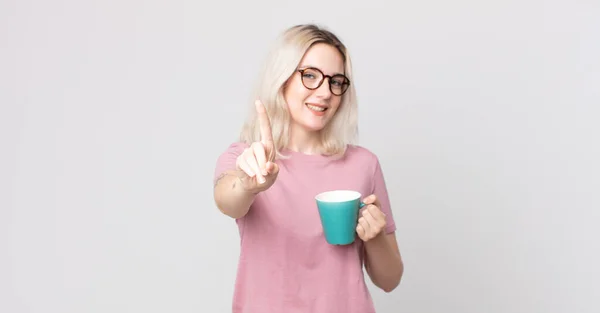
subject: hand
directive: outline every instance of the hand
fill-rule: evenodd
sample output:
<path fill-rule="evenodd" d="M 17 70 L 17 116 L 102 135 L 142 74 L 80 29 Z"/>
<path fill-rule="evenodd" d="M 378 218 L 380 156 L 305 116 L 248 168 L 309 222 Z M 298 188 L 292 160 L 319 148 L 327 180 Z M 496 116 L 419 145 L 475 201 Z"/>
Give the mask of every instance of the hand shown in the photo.
<path fill-rule="evenodd" d="M 270 123 L 265 107 L 259 99 L 255 102 L 260 128 L 261 140 L 253 143 L 240 154 L 236 161 L 236 165 L 239 177 L 245 190 L 254 194 L 267 190 L 274 182 L 280 169 L 275 162 L 275 151 Z"/>
<path fill-rule="evenodd" d="M 381 211 L 379 202 L 374 194 L 373 194 L 362 200 L 365 205 L 361 212 L 361 216 L 358 220 L 358 224 L 356 228 L 356 231 L 362 241 L 366 242 L 376 237 L 383 232 L 386 224 L 386 215 Z"/>

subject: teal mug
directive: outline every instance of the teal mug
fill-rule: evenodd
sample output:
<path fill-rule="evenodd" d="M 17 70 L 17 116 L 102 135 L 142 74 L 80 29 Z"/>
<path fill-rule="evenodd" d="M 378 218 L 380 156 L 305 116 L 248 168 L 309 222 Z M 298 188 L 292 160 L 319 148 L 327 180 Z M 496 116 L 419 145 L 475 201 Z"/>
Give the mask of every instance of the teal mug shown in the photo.
<path fill-rule="evenodd" d="M 326 241 L 330 244 L 337 245 L 345 245 L 353 243 L 355 239 L 357 222 L 360 209 L 365 205 L 361 200 L 361 193 L 350 190 L 333 190 L 318 194 L 315 198 L 319 213 Z"/>

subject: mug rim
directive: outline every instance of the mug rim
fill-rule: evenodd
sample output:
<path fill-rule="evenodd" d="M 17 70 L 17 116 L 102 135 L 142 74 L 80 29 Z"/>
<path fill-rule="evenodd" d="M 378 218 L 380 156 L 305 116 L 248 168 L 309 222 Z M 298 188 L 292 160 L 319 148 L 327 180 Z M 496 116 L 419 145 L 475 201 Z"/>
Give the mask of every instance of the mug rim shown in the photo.
<path fill-rule="evenodd" d="M 348 189 L 340 189 L 336 190 L 331 190 L 322 192 L 316 195 L 315 198 L 316 201 L 332 203 L 333 202 L 340 202 L 351 201 L 362 198 L 361 197 L 361 193 L 357 191 Z M 348 194 L 348 198 L 344 198 L 344 200 L 330 200 L 322 199 L 322 197 L 327 195 L 330 194 L 337 193 L 341 193 L 339 192 Z"/>

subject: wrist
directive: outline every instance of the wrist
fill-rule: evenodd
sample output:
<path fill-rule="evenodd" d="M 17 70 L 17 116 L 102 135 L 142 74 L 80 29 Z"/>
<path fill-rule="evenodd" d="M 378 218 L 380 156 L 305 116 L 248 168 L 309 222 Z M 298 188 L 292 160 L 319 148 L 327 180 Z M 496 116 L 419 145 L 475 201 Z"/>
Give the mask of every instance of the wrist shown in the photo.
<path fill-rule="evenodd" d="M 371 239 L 365 242 L 365 245 L 368 246 L 385 246 L 386 240 L 385 232 L 383 229 L 381 232 Z"/>

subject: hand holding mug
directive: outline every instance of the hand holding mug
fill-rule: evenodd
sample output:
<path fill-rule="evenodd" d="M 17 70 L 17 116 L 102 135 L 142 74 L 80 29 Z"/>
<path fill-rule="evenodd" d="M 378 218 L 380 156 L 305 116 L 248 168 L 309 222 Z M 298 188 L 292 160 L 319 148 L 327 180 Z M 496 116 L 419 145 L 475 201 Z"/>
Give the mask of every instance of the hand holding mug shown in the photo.
<path fill-rule="evenodd" d="M 373 194 L 363 199 L 364 206 L 361 213 L 356 227 L 356 231 L 360 239 L 366 242 L 376 237 L 383 232 L 386 225 L 386 216 L 380 208 L 380 204 L 376 196 Z"/>

